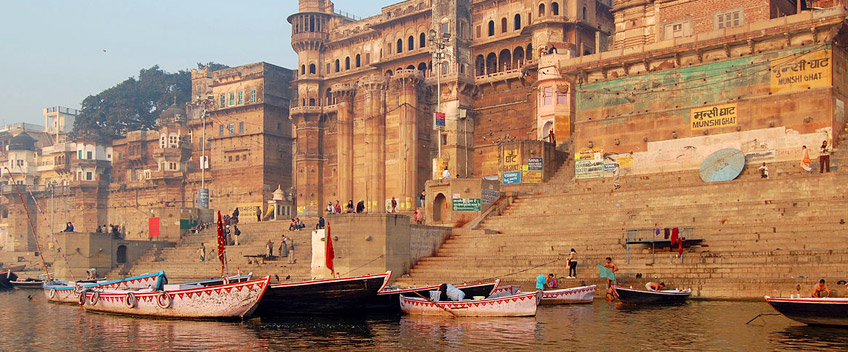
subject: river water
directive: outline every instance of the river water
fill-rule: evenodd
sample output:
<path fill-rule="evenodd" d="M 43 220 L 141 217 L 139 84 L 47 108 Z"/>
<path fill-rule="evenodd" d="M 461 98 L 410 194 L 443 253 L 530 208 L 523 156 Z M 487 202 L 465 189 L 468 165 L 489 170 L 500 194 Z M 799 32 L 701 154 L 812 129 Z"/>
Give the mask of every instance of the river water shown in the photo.
<path fill-rule="evenodd" d="M 848 350 L 848 329 L 805 326 L 780 316 L 766 316 L 749 325 L 745 323 L 759 313 L 774 313 L 765 302 L 692 301 L 682 306 L 660 307 L 626 307 L 597 300 L 594 304 L 575 306 L 541 306 L 535 318 L 443 318 L 397 317 L 317 318 L 306 317 L 269 320 L 254 319 L 243 322 L 188 321 L 137 318 L 89 313 L 74 305 L 47 304 L 42 291 L 0 291 L 0 351 L 203 351 L 207 350 L 226 351 L 348 350 L 455 351 L 499 349 L 522 350 L 652 351 L 657 350 L 688 351 L 717 351 Z"/>

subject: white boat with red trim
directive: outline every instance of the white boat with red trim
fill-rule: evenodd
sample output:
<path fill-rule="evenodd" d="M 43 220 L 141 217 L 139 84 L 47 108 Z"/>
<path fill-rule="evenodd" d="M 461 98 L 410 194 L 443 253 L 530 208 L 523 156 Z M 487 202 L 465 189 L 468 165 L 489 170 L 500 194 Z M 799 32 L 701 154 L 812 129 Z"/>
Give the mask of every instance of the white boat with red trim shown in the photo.
<path fill-rule="evenodd" d="M 518 317 L 535 316 L 541 294 L 540 290 L 535 292 L 521 293 L 493 298 L 474 300 L 450 301 L 435 301 L 419 297 L 412 297 L 400 296 L 400 307 L 404 314 L 415 315 L 429 315 L 451 317 Z"/>
<path fill-rule="evenodd" d="M 72 282 L 53 279 L 44 283 L 42 287 L 49 302 L 56 303 L 78 303 L 80 294 L 83 290 L 93 288 L 115 290 L 119 289 L 124 290 L 138 290 L 142 289 L 161 290 L 167 281 L 164 271 L 160 271 L 152 274 L 145 274 L 118 280 L 102 281 L 98 282 L 82 281 Z"/>
<path fill-rule="evenodd" d="M 369 300 L 366 306 L 367 311 L 372 312 L 394 313 L 398 314 L 402 313 L 399 306 L 399 296 L 416 297 L 429 297 L 429 291 L 439 290 L 440 285 L 431 285 L 431 286 L 400 288 L 384 288 L 379 291 L 376 296 Z M 470 284 L 464 283 L 461 285 L 456 285 L 456 288 L 463 292 L 466 297 L 482 296 L 487 297 L 494 293 L 498 289 L 500 282 L 500 278 L 492 282 Z"/>
<path fill-rule="evenodd" d="M 100 312 L 116 314 L 170 318 L 199 319 L 232 318 L 245 318 L 251 315 L 269 286 L 270 276 L 260 279 L 212 286 L 192 285 L 179 285 L 187 288 L 172 290 L 129 291 L 125 290 L 102 290 L 96 289 L 86 291 L 80 300 L 83 307 L 86 311 Z"/>
<path fill-rule="evenodd" d="M 584 286 L 571 288 L 542 291 L 541 304 L 547 305 L 560 304 L 568 304 L 591 303 L 593 302 L 595 293 L 597 286 L 595 285 L 590 285 L 588 286 Z"/>
<path fill-rule="evenodd" d="M 848 298 L 781 298 L 765 296 L 766 302 L 775 310 L 788 318 L 805 324 L 812 325 L 841 326 L 848 327 Z"/>

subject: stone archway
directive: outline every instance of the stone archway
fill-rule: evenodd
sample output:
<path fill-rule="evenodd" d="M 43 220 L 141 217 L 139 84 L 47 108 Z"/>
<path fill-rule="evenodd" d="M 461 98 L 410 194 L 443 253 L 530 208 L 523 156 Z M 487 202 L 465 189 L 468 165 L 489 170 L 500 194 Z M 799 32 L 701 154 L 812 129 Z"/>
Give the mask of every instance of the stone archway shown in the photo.
<path fill-rule="evenodd" d="M 116 256 L 116 263 L 119 264 L 125 264 L 127 261 L 127 246 L 125 245 L 119 245 L 117 249 Z"/>
<path fill-rule="evenodd" d="M 541 130 L 542 134 L 541 133 L 540 139 L 545 139 L 550 133 L 552 129 L 553 131 L 554 126 L 552 121 L 546 121 L 543 126 Z"/>
<path fill-rule="evenodd" d="M 447 205 L 445 194 L 440 193 L 434 198 L 433 209 L 433 219 L 434 223 L 440 223 L 444 222 L 443 215 L 443 210 Z"/>

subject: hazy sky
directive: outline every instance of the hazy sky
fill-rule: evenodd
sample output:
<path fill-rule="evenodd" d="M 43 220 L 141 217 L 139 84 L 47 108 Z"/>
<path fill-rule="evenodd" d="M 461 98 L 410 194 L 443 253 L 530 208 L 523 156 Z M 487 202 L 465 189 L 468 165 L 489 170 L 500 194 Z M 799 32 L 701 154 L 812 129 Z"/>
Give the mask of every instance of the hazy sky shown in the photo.
<path fill-rule="evenodd" d="M 58 105 L 77 109 L 85 97 L 95 94 L 137 74 L 140 69 L 157 65 L 169 72 L 196 67 L 196 63 L 212 61 L 232 66 L 262 61 L 290 68 L 295 66 L 296 56 L 290 45 L 290 26 L 285 19 L 298 9 L 296 0 L 248 0 L 232 1 L 210 0 L 133 1 L 117 0 L 0 0 L 0 33 L 4 34 L 0 42 L 0 124 L 19 122 L 43 124 L 42 108 Z M 334 0 L 336 9 L 365 17 L 378 14 L 381 7 L 398 2 L 394 0 Z"/>

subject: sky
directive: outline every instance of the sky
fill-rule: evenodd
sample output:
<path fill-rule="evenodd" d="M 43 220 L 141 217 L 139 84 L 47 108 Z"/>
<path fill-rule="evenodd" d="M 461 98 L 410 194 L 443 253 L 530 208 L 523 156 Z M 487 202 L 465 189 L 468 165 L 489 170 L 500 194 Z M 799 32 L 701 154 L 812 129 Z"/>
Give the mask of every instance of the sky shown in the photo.
<path fill-rule="evenodd" d="M 197 63 L 215 62 L 235 66 L 262 61 L 289 68 L 295 67 L 297 57 L 290 44 L 291 27 L 285 19 L 298 10 L 297 0 L 246 0 L 232 1 L 210 0 L 133 1 L 119 0 L 0 0 L 0 33 L 4 34 L 0 42 L 0 125 L 21 122 L 43 125 L 42 109 L 56 105 L 78 109 L 86 97 L 100 92 L 138 74 L 139 70 L 157 65 L 169 72 L 195 68 Z M 382 7 L 398 2 L 398 0 L 333 0 L 336 10 L 344 11 L 363 17 L 379 14 Z"/>

